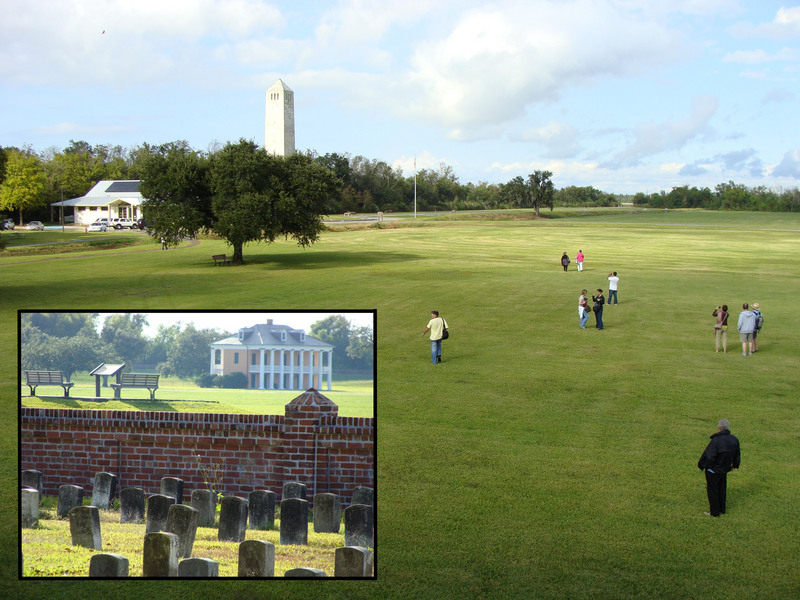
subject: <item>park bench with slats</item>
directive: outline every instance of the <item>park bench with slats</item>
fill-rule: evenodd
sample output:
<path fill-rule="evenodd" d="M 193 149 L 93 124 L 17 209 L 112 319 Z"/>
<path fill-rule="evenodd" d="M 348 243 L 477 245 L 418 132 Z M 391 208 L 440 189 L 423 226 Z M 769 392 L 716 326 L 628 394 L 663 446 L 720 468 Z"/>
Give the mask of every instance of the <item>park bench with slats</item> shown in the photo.
<path fill-rule="evenodd" d="M 231 259 L 225 254 L 220 254 L 218 255 L 212 255 L 212 258 L 214 261 L 215 266 L 220 265 L 231 265 Z"/>
<path fill-rule="evenodd" d="M 111 383 L 110 385 L 114 390 L 114 399 L 121 399 L 120 393 L 122 388 L 147 388 L 150 392 L 150 399 L 155 401 L 155 391 L 158 387 L 159 374 L 147 374 L 123 373 L 120 377 L 119 383 Z"/>
<path fill-rule="evenodd" d="M 56 385 L 61 386 L 64 390 L 64 397 L 68 399 L 70 388 L 75 384 L 64 380 L 64 374 L 60 371 L 48 371 L 26 370 L 26 384 L 30 389 L 30 396 L 35 396 L 36 387 L 40 385 Z"/>

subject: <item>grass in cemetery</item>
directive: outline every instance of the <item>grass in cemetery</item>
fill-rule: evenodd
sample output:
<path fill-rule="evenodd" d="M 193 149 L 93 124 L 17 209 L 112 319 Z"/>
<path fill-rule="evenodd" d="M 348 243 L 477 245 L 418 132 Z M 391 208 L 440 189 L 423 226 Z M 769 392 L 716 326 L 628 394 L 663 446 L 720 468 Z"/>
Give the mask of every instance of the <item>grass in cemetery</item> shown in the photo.
<path fill-rule="evenodd" d="M 97 551 L 71 545 L 69 518 L 56 518 L 56 498 L 47 498 L 41 506 L 39 526 L 22 530 L 22 543 L 25 550 L 24 577 L 88 577 L 90 557 Z M 273 528 L 246 531 L 246 539 L 255 539 L 270 542 L 275 545 L 275 577 L 282 577 L 285 571 L 302 566 L 320 569 L 328 573 L 334 573 L 335 549 L 344 545 L 344 524 L 339 534 L 313 532 L 313 520 L 309 523 L 308 544 L 304 546 L 280 545 L 279 507 Z M 115 508 L 100 511 L 102 551 L 123 555 L 129 559 L 129 577 L 143 577 L 143 542 L 146 524 L 120 524 L 119 501 L 115 501 Z M 220 577 L 238 577 L 238 543 L 218 541 L 217 527 L 198 527 L 191 555 L 218 561 Z M 90 504 L 87 498 L 83 505 Z"/>
<path fill-rule="evenodd" d="M 287 404 L 300 394 L 297 390 L 268 391 L 260 390 L 238 390 L 214 388 L 201 388 L 190 381 L 172 377 L 160 377 L 155 401 L 150 401 L 148 389 L 122 389 L 122 399 L 114 400 L 112 388 L 101 388 L 102 401 L 88 400 L 84 398 L 94 397 L 96 392 L 94 378 L 85 373 L 75 373 L 71 379 L 75 384 L 70 390 L 70 398 L 63 398 L 63 389 L 59 386 L 37 386 L 37 396 L 31 397 L 29 388 L 22 379 L 20 403 L 23 407 L 46 408 L 68 408 L 98 410 L 176 411 L 183 412 L 208 413 L 268 414 L 283 415 Z M 373 417 L 373 382 L 369 380 L 338 380 L 334 377 L 332 390 L 320 390 L 322 394 L 337 404 L 339 417 Z"/>
<path fill-rule="evenodd" d="M 796 308 L 800 270 L 800 215 L 651 211 L 612 218 L 567 216 L 547 221 L 418 222 L 416 227 L 372 228 L 325 234 L 317 245 L 303 251 L 290 242 L 248 246 L 243 267 L 214 268 L 209 256 L 226 250 L 225 243 L 210 241 L 168 252 L 125 252 L 86 259 L 56 254 L 53 260 L 1 258 L 3 355 L 15 356 L 15 309 L 132 310 L 159 309 L 377 309 L 378 380 L 377 582 L 338 581 L 314 588 L 313 596 L 329 598 L 706 598 L 722 592 L 727 598 L 800 598 L 800 529 L 796 515 L 800 493 L 800 417 L 797 412 L 800 316 Z M 710 519 L 697 460 L 720 416 L 728 418 L 742 443 L 742 468 L 729 476 L 729 511 L 722 519 Z M 744 358 L 732 327 L 727 355 L 713 353 L 712 308 L 727 302 L 735 318 L 743 301 L 760 303 L 767 319 L 756 356 Z M 605 331 L 578 329 L 577 299 L 581 289 L 606 288 L 608 271 L 620 272 L 620 305 L 605 309 Z M 275 589 L 245 582 L 221 582 L 202 587 L 208 597 L 308 597 L 307 584 L 292 582 Z M 175 599 L 193 596 L 189 582 L 109 582 L 108 591 L 124 597 L 170 593 Z M 428 342 L 420 336 L 434 307 L 450 322 L 442 365 L 430 365 Z M 15 514 L 15 431 L 10 417 L 3 441 L 8 492 L 0 497 L 5 514 Z M 10 360 L 2 364 L 0 385 L 9 418 L 19 404 L 16 365 Z M 33 597 L 82 597 L 83 587 L 39 580 Z M 587 254 L 584 273 L 562 272 L 558 260 L 564 250 L 573 257 L 579 248 Z M 16 525 L 9 524 L 1 541 L 8 556 L 16 551 Z M 6 579 L 14 576 L 14 560 L 2 567 Z"/>

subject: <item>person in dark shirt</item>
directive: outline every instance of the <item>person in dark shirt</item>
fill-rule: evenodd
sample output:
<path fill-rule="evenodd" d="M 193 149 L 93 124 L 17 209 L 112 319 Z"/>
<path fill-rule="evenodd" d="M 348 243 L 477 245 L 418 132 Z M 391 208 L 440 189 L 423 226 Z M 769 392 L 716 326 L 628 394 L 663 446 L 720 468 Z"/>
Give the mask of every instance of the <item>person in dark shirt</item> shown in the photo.
<path fill-rule="evenodd" d="M 740 465 L 740 447 L 738 439 L 730 433 L 729 420 L 721 419 L 718 423 L 717 432 L 710 437 L 710 441 L 698 461 L 698 468 L 705 471 L 707 487 L 707 493 L 710 509 L 709 516 L 718 517 L 726 512 L 726 485 L 727 473 L 733 469 L 738 469 Z"/>
<path fill-rule="evenodd" d="M 597 290 L 597 294 L 592 295 L 592 299 L 594 303 L 593 310 L 595 315 L 596 323 L 595 327 L 600 330 L 604 329 L 603 318 L 603 309 L 605 301 L 602 289 L 598 288 Z"/>

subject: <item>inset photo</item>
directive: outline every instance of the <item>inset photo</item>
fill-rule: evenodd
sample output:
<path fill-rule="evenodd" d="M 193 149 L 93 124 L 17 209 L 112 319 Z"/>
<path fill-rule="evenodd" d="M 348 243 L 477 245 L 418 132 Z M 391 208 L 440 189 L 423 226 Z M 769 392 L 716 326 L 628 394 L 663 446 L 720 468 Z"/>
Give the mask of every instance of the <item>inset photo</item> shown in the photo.
<path fill-rule="evenodd" d="M 320 577 L 375 578 L 376 516 L 376 376 L 376 311 L 73 311 L 22 311 L 18 311 L 20 381 L 19 437 L 21 578 L 102 577 Z"/>

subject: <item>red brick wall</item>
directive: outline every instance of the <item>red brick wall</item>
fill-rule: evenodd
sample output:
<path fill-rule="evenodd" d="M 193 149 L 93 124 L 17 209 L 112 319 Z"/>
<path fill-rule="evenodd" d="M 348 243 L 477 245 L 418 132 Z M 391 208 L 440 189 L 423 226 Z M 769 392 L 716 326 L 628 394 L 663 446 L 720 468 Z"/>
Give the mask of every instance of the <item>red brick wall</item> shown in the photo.
<path fill-rule="evenodd" d="M 206 487 L 192 451 L 198 455 L 204 465 L 221 467 L 224 459 L 223 493 L 246 497 L 252 490 L 265 489 L 277 492 L 279 500 L 284 481 L 299 481 L 307 485 L 309 493 L 336 493 L 348 504 L 355 486 L 374 487 L 374 419 L 338 417 L 338 407 L 318 392 L 310 389 L 286 405 L 285 415 L 257 415 L 22 408 L 20 435 L 21 469 L 35 469 L 43 472 L 44 495 L 57 495 L 59 486 L 65 484 L 79 485 L 90 495 L 95 472 L 107 471 L 118 476 L 118 491 L 127 487 L 142 487 L 147 495 L 159 492 L 161 477 L 178 477 L 184 480 L 184 502 L 189 502 L 192 490 Z"/>

